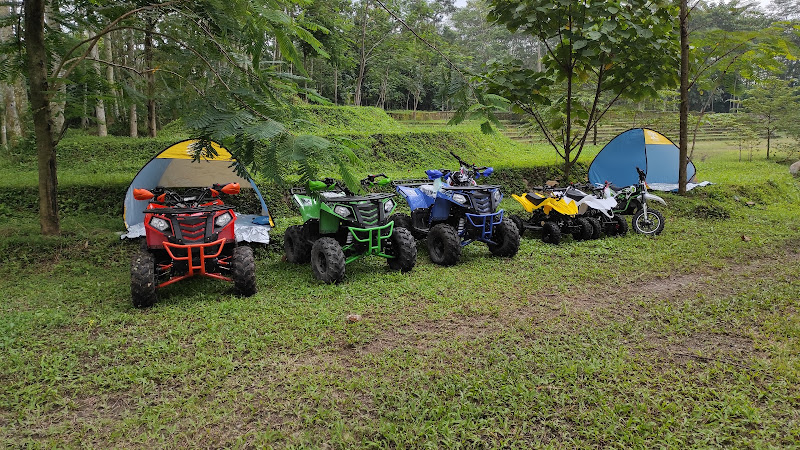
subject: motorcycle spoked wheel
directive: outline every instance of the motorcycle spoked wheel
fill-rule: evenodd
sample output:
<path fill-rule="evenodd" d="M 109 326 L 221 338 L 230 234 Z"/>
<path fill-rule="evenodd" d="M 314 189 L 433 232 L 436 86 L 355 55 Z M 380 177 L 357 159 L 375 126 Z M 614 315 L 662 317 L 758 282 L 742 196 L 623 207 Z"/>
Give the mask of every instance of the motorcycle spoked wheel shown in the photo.
<path fill-rule="evenodd" d="M 634 232 L 642 234 L 654 236 L 659 234 L 663 231 L 665 224 L 663 215 L 658 210 L 652 209 L 648 209 L 646 214 L 641 209 L 632 217 L 632 227 Z"/>

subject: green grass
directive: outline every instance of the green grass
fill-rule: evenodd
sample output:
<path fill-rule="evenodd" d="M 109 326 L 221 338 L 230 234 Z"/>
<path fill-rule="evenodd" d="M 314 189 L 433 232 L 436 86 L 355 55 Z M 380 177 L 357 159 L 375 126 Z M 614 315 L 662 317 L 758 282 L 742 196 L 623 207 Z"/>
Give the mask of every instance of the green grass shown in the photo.
<path fill-rule="evenodd" d="M 708 143 L 706 161 L 697 161 L 699 177 L 718 183 L 683 197 L 665 193 L 667 226 L 659 238 L 631 236 L 549 246 L 530 236 L 523 237 L 519 254 L 511 260 L 492 258 L 483 244 L 467 246 L 460 265 L 447 268 L 432 265 L 422 243 L 417 266 L 409 275 L 389 272 L 383 259 L 366 259 L 349 265 L 344 283 L 332 287 L 314 281 L 309 267 L 282 262 L 280 248 L 256 249 L 259 295 L 237 298 L 226 283 L 197 279 L 167 287 L 155 307 L 141 312 L 130 307 L 128 263 L 135 246 L 118 241 L 119 218 L 111 214 L 64 210 L 64 237 L 40 237 L 33 211 L 0 212 L 0 268 L 4 300 L 0 308 L 0 441 L 10 446 L 92 447 L 391 447 L 571 447 L 793 447 L 800 439 L 800 321 L 798 306 L 800 188 L 783 165 L 764 161 L 738 162 L 735 148 Z M 511 142 L 505 151 L 487 152 L 493 165 L 515 170 L 539 160 Z M 393 160 L 381 167 L 401 173 L 420 170 L 419 164 L 402 165 Z M 79 164 L 64 163 L 64 176 L 80 172 Z M 280 217 L 276 236 L 297 217 Z M 508 192 L 503 208 L 519 212 Z M 347 323 L 347 314 L 362 314 L 361 322 Z M 121 167 L 136 166 L 132 159 L 120 162 Z"/>

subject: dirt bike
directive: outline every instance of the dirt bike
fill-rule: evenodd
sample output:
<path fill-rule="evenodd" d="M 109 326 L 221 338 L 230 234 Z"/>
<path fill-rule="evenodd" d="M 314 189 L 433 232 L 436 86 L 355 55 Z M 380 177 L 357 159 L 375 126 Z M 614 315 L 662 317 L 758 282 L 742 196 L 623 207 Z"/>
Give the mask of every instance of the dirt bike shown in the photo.
<path fill-rule="evenodd" d="M 642 171 L 639 167 L 636 167 L 639 177 L 638 183 L 629 187 L 621 188 L 611 185 L 607 187 L 605 195 L 609 197 L 613 197 L 617 202 L 617 206 L 614 210 L 614 214 L 628 215 L 632 215 L 631 226 L 634 232 L 649 235 L 658 235 L 663 231 L 665 224 L 665 220 L 661 212 L 655 209 L 648 207 L 648 201 L 654 201 L 666 205 L 666 202 L 660 197 L 648 192 L 649 187 L 646 182 L 646 173 Z"/>

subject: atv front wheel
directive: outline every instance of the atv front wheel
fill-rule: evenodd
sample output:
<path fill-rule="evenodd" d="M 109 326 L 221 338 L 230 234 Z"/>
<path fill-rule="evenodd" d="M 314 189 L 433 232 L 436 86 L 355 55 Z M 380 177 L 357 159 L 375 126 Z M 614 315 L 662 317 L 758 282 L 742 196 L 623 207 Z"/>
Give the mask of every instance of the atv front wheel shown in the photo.
<path fill-rule="evenodd" d="M 573 225 L 578 229 L 572 232 L 573 239 L 577 241 L 587 240 L 591 238 L 593 231 L 591 223 L 584 217 L 577 217 Z"/>
<path fill-rule="evenodd" d="M 132 257 L 131 272 L 131 295 L 133 306 L 137 308 L 144 308 L 152 306 L 158 300 L 157 287 L 155 273 L 155 261 L 153 256 L 150 252 L 140 250 Z"/>
<path fill-rule="evenodd" d="M 592 227 L 592 232 L 591 239 L 596 239 L 600 238 L 602 230 L 602 226 L 601 223 L 599 219 L 595 217 L 591 217 L 587 219 L 590 223 Z"/>
<path fill-rule="evenodd" d="M 521 216 L 517 215 L 512 215 L 511 218 L 512 221 L 516 226 L 518 230 L 518 234 L 520 238 L 522 237 L 525 231 L 525 221 Z"/>
<path fill-rule="evenodd" d="M 663 231 L 665 224 L 663 215 L 658 210 L 652 209 L 648 209 L 646 215 L 643 210 L 639 210 L 632 218 L 632 223 L 633 231 L 639 233 L 649 235 L 658 235 Z"/>
<path fill-rule="evenodd" d="M 410 231 L 404 227 L 399 227 L 395 221 L 395 226 L 392 234 L 388 241 L 388 244 L 385 253 L 394 257 L 386 259 L 391 270 L 399 270 L 402 272 L 408 272 L 415 266 L 417 253 L 416 242 Z"/>
<path fill-rule="evenodd" d="M 433 227 L 428 235 L 427 242 L 431 261 L 438 265 L 449 266 L 456 264 L 460 260 L 461 248 L 460 239 L 456 231 L 452 226 L 445 224 L 438 224 Z"/>
<path fill-rule="evenodd" d="M 255 262 L 252 248 L 248 246 L 240 246 L 233 249 L 231 268 L 231 274 L 236 292 L 241 295 L 247 297 L 254 295 L 257 291 L 255 268 Z"/>
<path fill-rule="evenodd" d="M 561 232 L 560 228 L 557 223 L 550 221 L 546 221 L 542 227 L 542 235 L 541 237 L 543 242 L 558 245 L 561 240 Z"/>
<path fill-rule="evenodd" d="M 501 223 L 494 228 L 492 239 L 496 244 L 488 244 L 488 248 L 494 256 L 503 257 L 512 257 L 518 252 L 520 243 L 520 234 L 511 218 L 503 218 Z"/>
<path fill-rule="evenodd" d="M 287 262 L 300 264 L 302 263 L 306 263 L 310 260 L 311 246 L 308 241 L 304 238 L 303 227 L 299 225 L 293 225 L 288 227 L 284 235 L 284 248 Z"/>
<path fill-rule="evenodd" d="M 338 283 L 343 279 L 345 272 L 345 257 L 340 245 L 334 238 L 324 237 L 315 241 L 312 247 L 311 254 L 311 262 L 313 274 L 317 279 L 329 284 Z"/>

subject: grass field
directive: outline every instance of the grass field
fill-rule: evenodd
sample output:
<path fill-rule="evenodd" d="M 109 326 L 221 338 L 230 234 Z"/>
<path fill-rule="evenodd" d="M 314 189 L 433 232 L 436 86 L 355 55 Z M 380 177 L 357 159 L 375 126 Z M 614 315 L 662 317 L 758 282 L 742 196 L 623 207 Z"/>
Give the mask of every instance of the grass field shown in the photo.
<path fill-rule="evenodd" d="M 11 447 L 224 447 L 235 446 L 310 448 L 588 447 L 795 447 L 800 440 L 800 224 L 800 188 L 783 164 L 766 161 L 739 162 L 737 149 L 719 141 L 699 147 L 698 177 L 718 183 L 684 197 L 666 194 L 666 230 L 656 238 L 630 236 L 550 246 L 529 235 L 523 238 L 519 254 L 513 259 L 492 258 L 484 245 L 466 246 L 461 265 L 445 268 L 431 264 L 422 243 L 416 269 L 407 274 L 389 272 L 383 259 L 369 259 L 350 264 L 344 283 L 330 287 L 314 280 L 309 267 L 283 263 L 280 248 L 257 249 L 258 295 L 250 298 L 236 298 L 227 284 L 197 279 L 165 288 L 155 308 L 135 311 L 129 299 L 129 264 L 134 245 L 119 242 L 120 217 L 75 210 L 63 211 L 64 237 L 40 238 L 34 212 L 0 209 L 0 270 L 4 300 L 0 306 L 0 441 Z M 530 149 L 507 143 L 502 167 L 524 167 L 546 157 L 546 148 Z M 22 186 L 31 182 L 29 172 L 13 171 L 13 160 L 0 168 Z M 279 217 L 277 236 L 298 218 Z M 78 183 L 82 165 L 61 172 Z M 506 191 L 505 208 L 519 211 Z M 347 323 L 347 314 L 361 314 L 361 322 Z M 402 175 L 412 167 L 386 166 Z"/>

